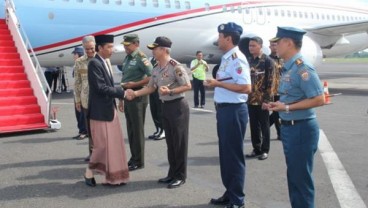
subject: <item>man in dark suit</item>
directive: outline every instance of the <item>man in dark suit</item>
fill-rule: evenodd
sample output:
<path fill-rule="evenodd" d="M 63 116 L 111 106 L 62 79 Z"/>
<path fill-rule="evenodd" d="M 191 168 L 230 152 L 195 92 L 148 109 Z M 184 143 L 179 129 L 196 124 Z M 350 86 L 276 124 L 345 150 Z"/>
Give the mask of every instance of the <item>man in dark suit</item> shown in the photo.
<path fill-rule="evenodd" d="M 113 35 L 100 35 L 95 37 L 97 55 L 89 61 L 88 68 L 89 99 L 87 115 L 90 120 L 90 125 L 93 142 L 93 149 L 89 164 L 84 175 L 86 184 L 90 186 L 95 186 L 96 182 L 93 176 L 93 170 L 105 175 L 105 184 L 117 185 L 126 183 L 129 177 L 129 173 L 127 164 L 124 140 L 120 123 L 117 113 L 117 106 L 114 98 L 123 99 L 125 93 L 121 87 L 114 87 L 114 82 L 110 63 L 107 59 L 111 57 L 113 50 Z M 118 110 L 122 111 L 123 107 L 121 103 Z"/>

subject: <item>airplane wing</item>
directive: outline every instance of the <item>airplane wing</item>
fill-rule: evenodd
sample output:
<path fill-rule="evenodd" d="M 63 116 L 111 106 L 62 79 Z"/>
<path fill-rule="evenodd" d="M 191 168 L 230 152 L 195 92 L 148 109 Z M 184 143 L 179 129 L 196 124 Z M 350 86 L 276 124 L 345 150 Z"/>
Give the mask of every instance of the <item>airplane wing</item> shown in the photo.
<path fill-rule="evenodd" d="M 318 27 L 309 28 L 305 28 L 305 29 L 308 33 L 307 35 L 309 36 L 317 42 L 321 47 L 322 48 L 330 48 L 336 44 L 338 43 L 342 43 L 342 44 L 347 41 L 343 38 L 346 36 L 362 33 L 367 33 L 368 31 L 368 21 L 362 21 L 358 22 L 353 22 L 344 24 L 330 25 L 326 26 L 326 25 Z"/>

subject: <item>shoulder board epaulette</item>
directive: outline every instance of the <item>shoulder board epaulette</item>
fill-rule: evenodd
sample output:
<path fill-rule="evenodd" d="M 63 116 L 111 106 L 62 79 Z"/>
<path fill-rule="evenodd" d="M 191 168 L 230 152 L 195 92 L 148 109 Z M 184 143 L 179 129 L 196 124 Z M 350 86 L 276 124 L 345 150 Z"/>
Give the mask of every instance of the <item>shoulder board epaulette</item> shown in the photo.
<path fill-rule="evenodd" d="M 233 52 L 232 57 L 233 60 L 238 58 L 237 54 L 235 52 L 234 54 Z"/>
<path fill-rule="evenodd" d="M 303 64 L 303 60 L 299 58 L 295 60 L 295 64 L 298 66 L 302 65 Z"/>
<path fill-rule="evenodd" d="M 138 53 L 140 57 L 144 58 L 145 57 L 147 56 L 141 51 L 138 52 L 140 53 Z"/>
<path fill-rule="evenodd" d="M 168 62 L 173 66 L 177 66 L 176 65 L 180 63 L 176 61 L 177 60 L 172 59 Z"/>

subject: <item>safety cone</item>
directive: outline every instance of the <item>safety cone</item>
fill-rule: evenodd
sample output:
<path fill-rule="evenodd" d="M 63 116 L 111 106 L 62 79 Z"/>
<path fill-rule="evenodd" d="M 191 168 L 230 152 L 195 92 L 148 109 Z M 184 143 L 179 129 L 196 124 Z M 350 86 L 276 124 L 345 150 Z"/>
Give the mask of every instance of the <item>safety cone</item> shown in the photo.
<path fill-rule="evenodd" d="M 323 103 L 327 104 L 331 104 L 329 91 L 328 89 L 328 85 L 327 81 L 324 81 L 323 87 L 325 99 L 325 102 Z"/>

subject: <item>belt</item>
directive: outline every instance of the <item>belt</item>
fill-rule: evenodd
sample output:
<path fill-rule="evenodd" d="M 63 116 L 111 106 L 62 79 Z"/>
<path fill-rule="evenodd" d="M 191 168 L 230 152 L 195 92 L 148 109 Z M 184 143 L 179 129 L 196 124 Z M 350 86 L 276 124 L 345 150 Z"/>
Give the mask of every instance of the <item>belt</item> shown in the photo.
<path fill-rule="evenodd" d="M 185 97 L 181 97 L 171 100 L 161 100 L 161 101 L 163 104 L 168 103 L 173 103 L 181 100 Z"/>
<path fill-rule="evenodd" d="M 243 102 L 241 103 L 216 103 L 216 107 L 219 108 L 230 106 L 238 105 L 245 104 Z"/>
<path fill-rule="evenodd" d="M 296 125 L 298 123 L 304 122 L 312 119 L 313 118 L 308 118 L 308 119 L 292 120 L 283 120 L 279 119 L 281 125 Z"/>

